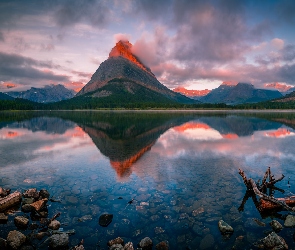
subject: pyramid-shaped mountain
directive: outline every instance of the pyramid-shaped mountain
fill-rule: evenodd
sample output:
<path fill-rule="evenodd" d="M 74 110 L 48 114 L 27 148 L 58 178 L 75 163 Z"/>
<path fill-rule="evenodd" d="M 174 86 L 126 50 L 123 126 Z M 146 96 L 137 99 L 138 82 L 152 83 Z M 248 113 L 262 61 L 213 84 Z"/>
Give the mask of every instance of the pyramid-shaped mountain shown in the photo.
<path fill-rule="evenodd" d="M 139 100 L 149 102 L 168 102 L 191 103 L 195 103 L 197 102 L 171 90 L 159 82 L 155 76 L 148 67 L 143 64 L 132 52 L 132 44 L 127 41 L 119 41 L 111 51 L 107 60 L 102 63 L 93 75 L 88 83 L 75 96 L 94 97 L 102 98 L 115 96 L 119 99 L 125 98 L 127 102 L 133 102 Z"/>

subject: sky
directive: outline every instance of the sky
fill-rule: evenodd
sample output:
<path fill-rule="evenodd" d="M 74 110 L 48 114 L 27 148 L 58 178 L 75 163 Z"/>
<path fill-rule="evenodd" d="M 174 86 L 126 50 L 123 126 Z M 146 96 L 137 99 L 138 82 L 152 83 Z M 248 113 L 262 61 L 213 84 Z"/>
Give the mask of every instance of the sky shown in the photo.
<path fill-rule="evenodd" d="M 50 1 L 36 0 L 0 0 L 0 92 L 21 91 L 34 87 L 41 87 L 51 84 L 62 84 L 67 88 L 78 90 L 85 85 L 102 62 L 106 60 L 110 51 L 120 39 L 129 40 L 133 45 L 133 52 L 147 66 L 151 69 L 161 83 L 171 89 L 181 86 L 190 89 L 213 89 L 224 83 L 234 84 L 240 82 L 252 83 L 256 88 L 295 86 L 295 0 L 266 0 L 262 1 L 250 0 L 141 0 L 54 0 Z"/>

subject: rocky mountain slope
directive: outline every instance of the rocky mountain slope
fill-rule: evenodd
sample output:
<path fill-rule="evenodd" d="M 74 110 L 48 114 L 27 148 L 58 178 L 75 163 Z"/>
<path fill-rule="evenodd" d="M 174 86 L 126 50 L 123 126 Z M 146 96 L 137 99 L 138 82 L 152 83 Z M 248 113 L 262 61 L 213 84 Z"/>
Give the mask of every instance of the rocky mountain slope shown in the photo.
<path fill-rule="evenodd" d="M 102 93 L 101 89 L 115 79 L 124 79 L 125 87 L 129 81 L 133 84 L 136 84 L 157 93 L 174 102 L 187 103 L 194 103 L 197 102 L 180 94 L 172 91 L 158 81 L 157 79 L 150 69 L 143 64 L 132 52 L 132 45 L 126 41 L 119 41 L 111 51 L 107 60 L 102 63 L 93 75 L 88 83 L 78 92 L 77 96 L 102 97 L 110 96 L 114 93 L 111 91 Z M 130 91 L 127 86 L 124 90 L 135 95 L 138 93 Z M 147 96 L 141 96 L 143 99 Z"/>
<path fill-rule="evenodd" d="M 18 92 L 7 92 L 7 94 L 15 98 L 20 98 L 27 99 L 31 101 L 42 103 L 56 102 L 74 97 L 76 93 L 72 90 L 66 89 L 63 85 L 59 84 L 57 85 L 48 85 L 43 88 L 37 88 L 33 87 L 30 89 L 26 91 Z"/>
<path fill-rule="evenodd" d="M 14 98 L 4 93 L 0 92 L 0 100 L 13 100 Z"/>
<path fill-rule="evenodd" d="M 292 92 L 288 94 L 283 97 L 273 101 L 274 102 L 294 102 L 295 100 L 295 91 Z"/>

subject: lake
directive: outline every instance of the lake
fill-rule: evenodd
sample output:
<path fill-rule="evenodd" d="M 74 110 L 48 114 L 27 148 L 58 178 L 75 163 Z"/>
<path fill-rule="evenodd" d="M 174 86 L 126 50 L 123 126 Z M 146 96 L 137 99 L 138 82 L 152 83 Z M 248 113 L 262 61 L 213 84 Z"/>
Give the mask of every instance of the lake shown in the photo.
<path fill-rule="evenodd" d="M 107 241 L 120 236 L 127 242 L 132 241 L 135 246 L 142 239 L 147 236 L 153 240 L 154 246 L 161 241 L 167 240 L 171 249 L 253 249 L 253 244 L 267 235 L 271 228 L 269 224 L 273 217 L 283 224 L 287 212 L 279 212 L 270 216 L 260 214 L 252 200 L 248 199 L 243 208 L 239 211 L 246 189 L 242 179 L 238 172 L 240 167 L 250 177 L 256 181 L 262 177 L 269 166 L 276 178 L 284 174 L 285 178 L 276 185 L 286 193 L 275 191 L 275 198 L 295 195 L 295 113 L 289 112 L 258 113 L 218 112 L 136 112 L 79 111 L 65 112 L 0 112 L 0 187 L 22 191 L 35 186 L 38 190 L 45 187 L 57 202 L 48 202 L 49 218 L 61 211 L 60 221 L 64 231 L 75 229 L 76 233 L 70 236 L 70 246 L 76 245 L 84 238 L 84 249 L 107 249 Z M 15 229 L 13 217 L 22 213 L 20 209 L 16 213 L 10 214 L 8 224 L 0 224 L 0 237 L 6 238 L 9 231 Z M 218 222 L 221 218 L 235 229 L 233 235 L 226 237 L 221 234 L 218 228 Z M 285 228 L 278 234 L 285 239 L 290 248 L 294 248 L 293 230 Z M 113 213 L 113 220 L 109 226 L 101 227 L 98 223 L 99 216 L 105 213 Z M 254 219 L 264 222 L 265 226 L 259 225 Z M 29 229 L 22 231 L 26 234 L 31 233 Z M 37 246 L 41 241 L 33 241 Z"/>

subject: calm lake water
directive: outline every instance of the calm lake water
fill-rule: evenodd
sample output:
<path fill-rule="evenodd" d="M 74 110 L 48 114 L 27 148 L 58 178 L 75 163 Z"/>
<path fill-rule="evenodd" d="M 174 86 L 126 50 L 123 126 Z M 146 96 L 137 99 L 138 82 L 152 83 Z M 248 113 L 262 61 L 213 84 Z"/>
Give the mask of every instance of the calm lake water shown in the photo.
<path fill-rule="evenodd" d="M 287 212 L 280 212 L 271 216 L 259 214 L 251 198 L 246 203 L 242 212 L 238 210 L 244 197 L 246 188 L 238 172 L 239 168 L 243 169 L 247 176 L 257 180 L 262 178 L 266 169 L 270 167 L 275 177 L 286 176 L 277 186 L 285 190 L 284 194 L 276 192 L 275 197 L 283 197 L 295 194 L 295 113 L 254 113 L 174 112 L 83 112 L 51 112 L 47 113 L 31 112 L 10 112 L 0 113 L 0 186 L 21 191 L 34 187 L 47 189 L 53 197 L 61 202 L 48 202 L 49 217 L 61 211 L 59 219 L 64 230 L 76 229 L 76 234 L 69 237 L 71 247 L 84 239 L 85 249 L 107 249 L 107 241 L 120 236 L 136 245 L 142 239 L 147 236 L 152 239 L 155 245 L 164 240 L 168 241 L 171 249 L 243 249 L 255 249 L 253 243 L 266 236 L 271 228 L 269 223 L 274 217 L 283 224 L 283 217 Z M 0 237 L 6 238 L 9 231 L 14 229 L 13 217 L 23 213 L 19 210 L 14 214 L 9 215 L 9 222 L 5 225 L 0 225 Z M 218 222 L 221 218 L 236 230 L 230 238 L 222 236 L 218 228 Z M 107 227 L 101 227 L 98 223 L 98 217 L 104 213 L 114 214 L 113 222 Z M 290 248 L 294 248 L 293 236 L 294 230 L 285 228 L 280 234 L 286 241 Z M 254 219 L 264 222 L 266 227 L 259 226 Z M 128 201 L 133 199 L 133 203 L 128 206 Z M 25 234 L 32 232 L 26 229 Z"/>

